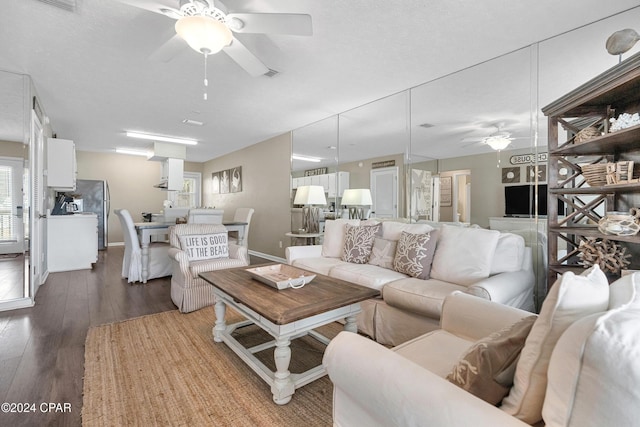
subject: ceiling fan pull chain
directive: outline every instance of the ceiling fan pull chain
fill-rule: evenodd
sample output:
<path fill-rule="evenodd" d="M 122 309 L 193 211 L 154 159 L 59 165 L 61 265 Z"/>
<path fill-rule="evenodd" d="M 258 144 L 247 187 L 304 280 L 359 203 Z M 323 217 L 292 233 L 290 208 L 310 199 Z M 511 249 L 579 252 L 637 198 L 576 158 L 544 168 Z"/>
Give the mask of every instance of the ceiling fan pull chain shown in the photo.
<path fill-rule="evenodd" d="M 206 102 L 207 98 L 207 89 L 208 85 L 207 72 L 207 63 L 208 53 L 206 52 L 204 52 L 204 95 L 203 97 Z"/>

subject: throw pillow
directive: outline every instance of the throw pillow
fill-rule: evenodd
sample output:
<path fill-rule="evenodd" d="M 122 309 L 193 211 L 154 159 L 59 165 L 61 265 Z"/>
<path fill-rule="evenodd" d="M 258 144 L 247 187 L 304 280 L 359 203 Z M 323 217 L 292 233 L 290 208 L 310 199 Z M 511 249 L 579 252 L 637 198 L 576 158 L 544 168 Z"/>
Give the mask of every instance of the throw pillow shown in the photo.
<path fill-rule="evenodd" d="M 640 354 L 640 343 L 637 326 L 640 322 L 640 273 L 634 273 L 623 277 L 610 285 L 610 299 L 608 311 L 594 314 L 573 323 L 561 337 L 554 348 L 549 364 L 547 394 L 543 408 L 543 414 L 546 425 L 571 427 L 591 425 L 596 426 L 608 426 L 635 425 L 640 417 L 640 407 L 637 403 L 637 386 L 640 382 L 640 368 L 638 361 Z"/>
<path fill-rule="evenodd" d="M 224 258 L 228 258 L 229 254 L 228 249 L 228 232 L 219 232 L 221 233 L 190 235 L 180 235 L 179 237 L 182 250 L 187 254 L 189 261 L 195 261 L 209 259 Z"/>
<path fill-rule="evenodd" d="M 401 273 L 414 277 L 425 280 L 430 278 L 431 265 L 433 260 L 436 245 L 438 230 L 433 230 L 428 233 L 422 234 L 414 234 L 403 231 L 397 245 L 396 252 L 393 264 L 393 269 Z"/>
<path fill-rule="evenodd" d="M 345 235 L 345 225 L 348 224 L 356 226 L 360 224 L 360 220 L 335 219 L 337 220 L 329 220 L 325 221 L 324 236 L 323 235 L 322 255 L 323 257 L 340 258 L 344 247 Z"/>
<path fill-rule="evenodd" d="M 535 424 L 542 419 L 542 410 L 547 384 L 547 373 L 551 354 L 559 338 L 572 323 L 586 316 L 606 310 L 609 303 L 609 284 L 603 272 L 596 265 L 579 275 L 567 271 L 551 287 L 543 303 L 538 317 L 526 341 L 516 368 L 514 383 L 508 396 L 503 400 L 501 409 L 511 415 L 529 424 Z"/>
<path fill-rule="evenodd" d="M 369 264 L 378 266 L 389 269 L 393 269 L 393 263 L 396 252 L 397 242 L 392 240 L 375 237 L 371 253 L 369 260 Z"/>
<path fill-rule="evenodd" d="M 526 339 L 537 316 L 528 316 L 517 322 L 476 342 L 473 346 L 469 348 L 445 379 L 493 405 L 498 405 L 508 393 L 512 385 L 515 370 L 515 366 Z"/>
<path fill-rule="evenodd" d="M 500 234 L 498 230 L 491 230 L 443 225 L 439 230 L 438 250 L 434 256 L 431 277 L 447 282 L 463 286 L 469 286 L 478 281 L 489 277 L 491 264 Z"/>
<path fill-rule="evenodd" d="M 380 229 L 380 225 L 378 224 L 370 226 L 353 226 L 347 223 L 346 227 L 345 240 L 341 259 L 347 262 L 359 264 L 364 264 L 368 262 L 371 252 L 374 240 L 376 235 Z"/>

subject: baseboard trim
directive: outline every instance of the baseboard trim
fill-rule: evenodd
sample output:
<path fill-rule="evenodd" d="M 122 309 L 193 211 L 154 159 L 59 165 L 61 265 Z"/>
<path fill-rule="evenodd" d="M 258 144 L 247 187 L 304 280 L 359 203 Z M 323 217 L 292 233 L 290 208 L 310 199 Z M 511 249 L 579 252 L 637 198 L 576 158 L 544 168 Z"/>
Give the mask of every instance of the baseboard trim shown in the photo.
<path fill-rule="evenodd" d="M 286 263 L 286 259 L 285 258 L 281 258 L 273 255 L 262 253 L 257 251 L 249 250 L 248 253 L 257 257 L 258 257 L 270 260 L 275 262 Z"/>

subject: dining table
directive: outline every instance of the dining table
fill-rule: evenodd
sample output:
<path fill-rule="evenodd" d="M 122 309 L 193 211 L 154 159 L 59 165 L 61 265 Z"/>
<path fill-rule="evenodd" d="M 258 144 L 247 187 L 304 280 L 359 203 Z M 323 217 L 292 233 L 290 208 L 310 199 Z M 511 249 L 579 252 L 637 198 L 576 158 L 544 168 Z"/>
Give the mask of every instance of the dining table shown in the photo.
<path fill-rule="evenodd" d="M 142 283 L 147 283 L 149 260 L 149 246 L 154 236 L 160 236 L 164 240 L 168 240 L 169 228 L 177 223 L 173 222 L 163 222 L 154 221 L 150 222 L 138 222 L 134 223 L 135 228 L 140 242 L 142 259 Z M 246 232 L 247 222 L 234 221 L 223 221 L 222 224 L 230 231 L 237 232 L 238 245 L 244 246 L 246 243 Z"/>

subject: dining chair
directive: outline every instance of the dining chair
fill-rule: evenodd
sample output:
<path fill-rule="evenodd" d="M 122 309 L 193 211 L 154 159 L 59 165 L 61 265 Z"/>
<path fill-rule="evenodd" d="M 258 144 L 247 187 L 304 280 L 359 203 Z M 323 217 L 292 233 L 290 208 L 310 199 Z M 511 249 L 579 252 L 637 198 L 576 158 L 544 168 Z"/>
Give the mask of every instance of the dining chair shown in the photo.
<path fill-rule="evenodd" d="M 206 224 L 222 224 L 223 218 L 224 210 L 218 209 L 189 209 L 187 217 L 187 223 Z"/>
<path fill-rule="evenodd" d="M 255 211 L 253 208 L 237 208 L 234 213 L 233 222 L 246 222 L 247 224 L 244 230 L 244 235 L 243 246 L 248 247 L 248 243 L 249 231 L 250 226 L 252 217 Z M 229 232 L 234 234 L 229 237 L 230 242 L 233 242 L 239 245 L 237 232 Z"/>
<path fill-rule="evenodd" d="M 127 209 L 117 209 L 113 210 L 120 220 L 125 241 L 125 251 L 123 259 L 122 272 L 122 277 L 127 279 L 128 283 L 138 282 L 142 281 L 142 251 L 139 239 L 131 216 Z M 148 272 L 147 279 L 170 276 L 172 272 L 172 267 L 168 253 L 170 245 L 164 242 L 159 242 L 149 244 L 148 259 Z"/>

